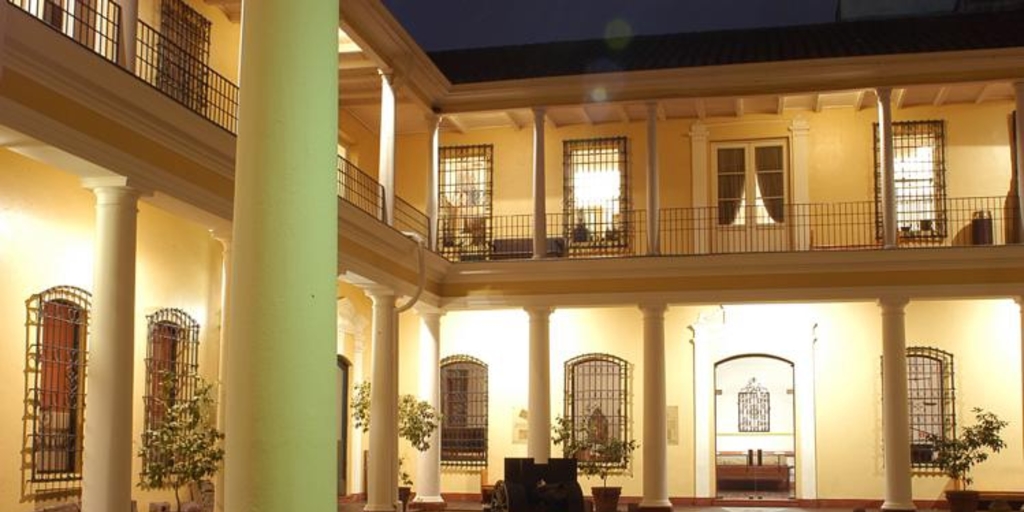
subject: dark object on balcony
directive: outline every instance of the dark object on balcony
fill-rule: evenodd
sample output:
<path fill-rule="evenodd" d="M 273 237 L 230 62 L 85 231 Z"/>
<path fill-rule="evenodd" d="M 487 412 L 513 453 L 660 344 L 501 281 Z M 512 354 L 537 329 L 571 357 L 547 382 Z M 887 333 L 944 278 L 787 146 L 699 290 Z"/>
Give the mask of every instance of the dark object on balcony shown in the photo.
<path fill-rule="evenodd" d="M 492 243 L 492 259 L 496 260 L 513 259 L 527 259 L 533 256 L 533 238 L 507 238 L 505 239 L 495 239 Z M 547 238 L 546 257 L 564 257 L 566 254 L 566 247 L 565 240 L 561 238 Z"/>
<path fill-rule="evenodd" d="M 552 458 L 545 464 L 537 464 L 530 458 L 505 458 L 505 479 L 496 483 L 489 510 L 495 512 L 584 512 L 584 500 L 582 490 L 577 480 L 576 460 Z"/>
<path fill-rule="evenodd" d="M 934 461 L 934 448 L 932 444 L 928 443 L 911 443 L 911 461 L 915 464 L 932 464 Z"/>
<path fill-rule="evenodd" d="M 993 245 L 993 229 L 991 212 L 987 210 L 978 210 L 973 213 L 971 224 L 971 229 L 972 235 L 971 239 L 973 245 Z"/>

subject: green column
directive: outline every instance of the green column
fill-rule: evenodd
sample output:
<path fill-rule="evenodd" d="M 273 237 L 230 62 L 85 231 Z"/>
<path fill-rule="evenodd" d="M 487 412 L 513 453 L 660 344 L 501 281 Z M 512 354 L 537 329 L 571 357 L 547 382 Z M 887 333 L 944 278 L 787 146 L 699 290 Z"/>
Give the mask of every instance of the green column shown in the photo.
<path fill-rule="evenodd" d="M 258 0 L 244 5 L 242 25 L 239 122 L 234 203 L 232 269 L 228 284 L 232 299 L 226 323 L 230 325 L 226 361 L 226 415 L 225 508 L 233 512 L 336 512 L 336 360 L 335 293 L 337 266 L 337 200 L 336 196 L 338 0 Z"/>

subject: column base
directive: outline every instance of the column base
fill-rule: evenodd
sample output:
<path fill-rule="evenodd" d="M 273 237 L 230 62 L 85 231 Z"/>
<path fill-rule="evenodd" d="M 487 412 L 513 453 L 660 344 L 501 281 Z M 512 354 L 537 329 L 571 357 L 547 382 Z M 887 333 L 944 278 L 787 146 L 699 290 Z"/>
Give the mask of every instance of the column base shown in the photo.
<path fill-rule="evenodd" d="M 916 512 L 917 510 L 913 503 L 893 503 L 885 502 L 881 505 L 880 509 L 885 512 Z"/>
<path fill-rule="evenodd" d="M 435 511 L 446 510 L 447 505 L 442 497 L 424 497 L 418 496 L 410 502 L 408 509 L 412 511 L 418 510 L 421 511 Z"/>
<path fill-rule="evenodd" d="M 649 501 L 642 501 L 634 508 L 639 512 L 672 512 L 672 505 L 670 501 L 666 500 L 653 500 Z M 629 510 L 633 510 L 631 506 Z"/>

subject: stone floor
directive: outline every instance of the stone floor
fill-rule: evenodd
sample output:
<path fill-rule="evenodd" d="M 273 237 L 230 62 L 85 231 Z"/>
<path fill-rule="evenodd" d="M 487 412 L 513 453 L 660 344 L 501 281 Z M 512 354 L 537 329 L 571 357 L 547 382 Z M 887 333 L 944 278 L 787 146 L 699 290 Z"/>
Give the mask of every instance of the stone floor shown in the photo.
<path fill-rule="evenodd" d="M 791 508 L 767 507 L 675 507 L 673 511 L 680 512 L 795 512 L 852 512 L 852 509 L 813 509 Z M 481 505 L 477 503 L 465 502 L 453 502 L 448 504 L 447 510 L 455 512 L 472 511 L 477 511 L 481 510 Z M 339 512 L 362 512 L 364 503 L 348 503 L 339 505 Z M 619 510 L 626 511 L 625 505 L 622 505 Z M 918 512 L 926 512 L 922 510 Z"/>

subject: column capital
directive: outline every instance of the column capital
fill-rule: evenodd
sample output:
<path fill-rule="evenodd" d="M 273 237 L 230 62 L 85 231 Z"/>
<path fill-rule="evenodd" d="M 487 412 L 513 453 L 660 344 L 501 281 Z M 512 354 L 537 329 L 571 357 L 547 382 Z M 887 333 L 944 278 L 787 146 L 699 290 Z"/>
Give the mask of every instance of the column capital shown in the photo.
<path fill-rule="evenodd" d="M 705 139 L 709 136 L 710 132 L 708 126 L 704 123 L 700 121 L 697 121 L 692 124 L 688 133 L 691 139 Z"/>
<path fill-rule="evenodd" d="M 642 302 L 637 306 L 641 310 L 645 317 L 650 316 L 656 316 L 663 317 L 667 309 L 667 303 L 660 301 L 652 301 L 650 302 Z"/>
<path fill-rule="evenodd" d="M 81 180 L 82 187 L 91 190 L 99 196 L 102 191 L 117 190 L 122 192 L 121 197 L 129 197 L 128 194 L 136 198 L 151 195 L 152 191 L 145 187 L 140 186 L 136 180 L 132 180 L 127 177 L 114 175 L 116 176 L 87 177 Z"/>
<path fill-rule="evenodd" d="M 390 287 L 374 283 L 372 284 L 361 284 L 357 286 L 376 303 L 379 301 L 391 300 L 393 302 L 397 297 L 397 293 Z"/>
<path fill-rule="evenodd" d="M 438 129 L 442 120 L 444 116 L 441 113 L 431 112 L 424 115 L 424 119 L 428 126 L 428 130 L 433 131 Z"/>
<path fill-rule="evenodd" d="M 909 297 L 903 296 L 896 295 L 892 296 L 880 297 L 877 302 L 879 306 L 883 309 L 883 313 L 894 312 L 902 313 L 904 309 L 909 302 Z"/>
<path fill-rule="evenodd" d="M 788 128 L 791 133 L 795 136 L 806 136 L 810 129 L 810 123 L 805 119 L 801 117 L 795 117 Z"/>
<path fill-rule="evenodd" d="M 528 313 L 531 318 L 538 316 L 549 317 L 552 312 L 553 312 L 554 308 L 550 306 L 524 306 L 523 309 Z"/>
<path fill-rule="evenodd" d="M 879 102 L 889 102 L 891 99 L 892 91 L 892 87 L 875 87 L 875 92 L 878 98 Z"/>
<path fill-rule="evenodd" d="M 412 307 L 416 314 L 422 317 L 434 316 L 439 318 L 444 316 L 447 312 L 444 308 L 426 303 L 421 301 Z"/>
<path fill-rule="evenodd" d="M 535 120 L 538 118 L 543 119 L 546 114 L 546 107 L 538 106 L 530 108 L 534 116 Z"/>

